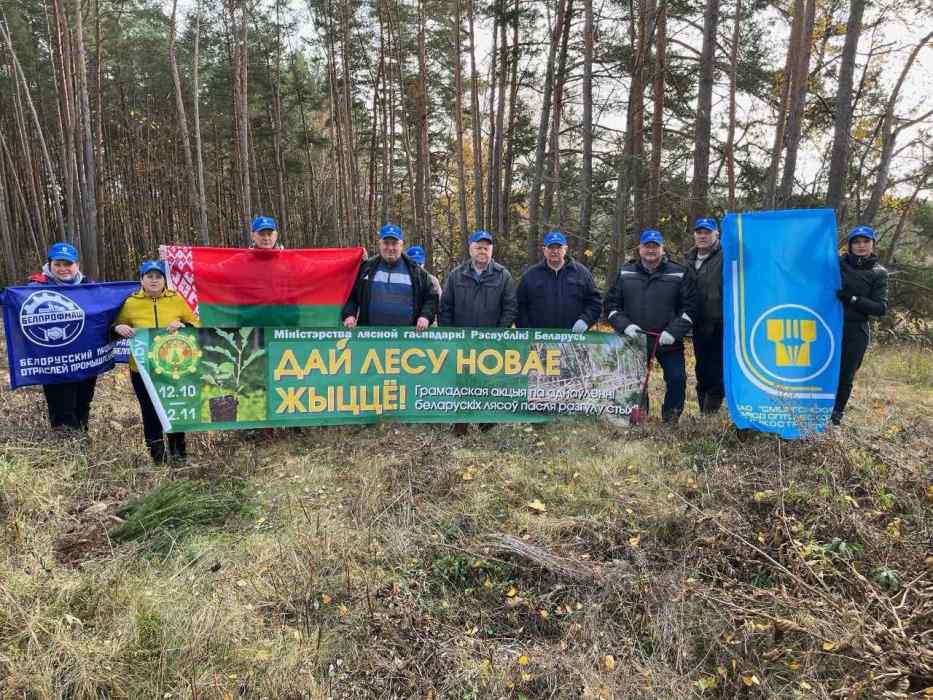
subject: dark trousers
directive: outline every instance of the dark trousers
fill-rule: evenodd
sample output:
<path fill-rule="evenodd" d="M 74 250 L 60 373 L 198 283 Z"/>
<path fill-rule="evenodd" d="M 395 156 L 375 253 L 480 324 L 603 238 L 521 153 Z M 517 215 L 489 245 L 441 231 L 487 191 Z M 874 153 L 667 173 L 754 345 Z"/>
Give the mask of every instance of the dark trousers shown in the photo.
<path fill-rule="evenodd" d="M 705 413 L 714 413 L 718 411 L 723 401 L 724 395 L 723 370 L 723 329 L 722 324 L 716 324 L 706 332 L 699 330 L 694 332 L 693 340 L 696 364 L 697 394 L 700 410 Z"/>
<path fill-rule="evenodd" d="M 166 461 L 166 445 L 160 420 L 139 373 L 131 371 L 130 374 L 133 388 L 139 403 L 142 417 L 145 441 L 153 460 L 157 462 Z M 168 456 L 182 459 L 186 458 L 185 433 L 169 433 L 164 436 L 168 438 Z"/>
<path fill-rule="evenodd" d="M 685 400 L 687 375 L 683 347 L 675 349 L 660 351 L 656 354 L 656 360 L 662 369 L 666 387 L 665 396 L 662 406 L 662 421 L 667 422 L 676 422 L 683 411 Z"/>
<path fill-rule="evenodd" d="M 97 376 L 82 381 L 43 385 L 43 390 L 47 404 L 51 428 L 70 428 L 87 432 L 90 408 L 96 386 Z"/>
<path fill-rule="evenodd" d="M 839 383 L 832 416 L 832 423 L 839 424 L 851 394 L 855 374 L 860 367 L 869 343 L 869 331 L 867 323 L 857 322 L 844 322 Z"/>

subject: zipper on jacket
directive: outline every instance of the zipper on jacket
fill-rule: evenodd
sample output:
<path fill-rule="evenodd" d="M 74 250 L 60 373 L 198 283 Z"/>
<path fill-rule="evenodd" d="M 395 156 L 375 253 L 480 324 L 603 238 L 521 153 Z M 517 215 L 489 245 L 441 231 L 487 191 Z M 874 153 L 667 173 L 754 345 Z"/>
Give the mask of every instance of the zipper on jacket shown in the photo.
<path fill-rule="evenodd" d="M 159 328 L 160 326 L 158 318 L 158 312 L 157 305 L 158 297 L 153 299 L 153 310 L 154 314 L 155 328 Z"/>

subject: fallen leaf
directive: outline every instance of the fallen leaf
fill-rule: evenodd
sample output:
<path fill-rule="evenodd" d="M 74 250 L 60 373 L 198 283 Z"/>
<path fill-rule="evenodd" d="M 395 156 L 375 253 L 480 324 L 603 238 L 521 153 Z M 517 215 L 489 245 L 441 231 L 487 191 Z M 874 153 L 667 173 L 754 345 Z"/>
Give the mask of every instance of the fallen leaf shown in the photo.
<path fill-rule="evenodd" d="M 603 659 L 604 664 L 606 669 L 610 671 L 614 669 L 616 665 L 616 661 L 612 655 L 605 655 Z"/>
<path fill-rule="evenodd" d="M 463 472 L 462 476 L 462 480 L 466 482 L 468 481 L 472 481 L 474 479 L 474 475 L 472 471 L 468 469 Z"/>
<path fill-rule="evenodd" d="M 529 663 L 529 657 L 526 655 L 521 655 L 518 660 L 519 665 L 522 666 L 527 666 Z"/>
<path fill-rule="evenodd" d="M 743 683 L 747 686 L 760 685 L 760 679 L 754 674 L 749 675 L 743 675 L 742 678 Z"/>
<path fill-rule="evenodd" d="M 826 641 L 822 643 L 822 649 L 827 652 L 832 651 L 836 648 L 836 644 L 830 641 Z"/>
<path fill-rule="evenodd" d="M 633 536 L 628 539 L 628 541 L 629 545 L 634 548 L 634 547 L 638 547 L 640 540 L 640 536 Z"/>
<path fill-rule="evenodd" d="M 518 593 L 517 589 L 513 586 L 508 590 L 506 595 L 511 598 L 516 597 Z"/>
<path fill-rule="evenodd" d="M 322 594 L 321 596 L 321 600 L 323 604 L 330 604 L 332 600 L 331 596 L 330 596 L 326 594 Z"/>
<path fill-rule="evenodd" d="M 532 510 L 539 513 L 543 513 L 547 510 L 546 506 L 543 502 L 538 499 L 535 499 L 527 504 L 527 507 Z"/>

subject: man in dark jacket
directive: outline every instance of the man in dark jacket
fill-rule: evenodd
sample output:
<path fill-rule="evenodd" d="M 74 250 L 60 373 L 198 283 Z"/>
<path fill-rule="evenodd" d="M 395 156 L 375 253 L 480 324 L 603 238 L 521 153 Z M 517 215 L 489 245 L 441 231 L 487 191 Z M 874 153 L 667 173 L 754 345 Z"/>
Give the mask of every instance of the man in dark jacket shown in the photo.
<path fill-rule="evenodd" d="M 403 235 L 399 226 L 387 223 L 380 230 L 379 255 L 362 263 L 349 298 L 342 311 L 343 325 L 351 329 L 357 326 L 415 326 L 419 332 L 427 329 L 437 312 L 438 298 L 425 270 L 402 252 Z"/>
<path fill-rule="evenodd" d="M 698 294 L 698 319 L 694 319 L 693 341 L 696 364 L 697 394 L 699 407 L 702 413 L 713 413 L 718 412 L 724 397 L 723 362 L 722 254 L 716 221 L 712 218 L 702 218 L 695 221 L 694 232 L 695 247 L 686 254 L 686 265 L 693 278 Z"/>
<path fill-rule="evenodd" d="M 567 258 L 567 240 L 561 231 L 551 231 L 544 236 L 544 260 L 540 263 L 529 267 L 522 276 L 518 289 L 518 327 L 571 329 L 578 333 L 584 332 L 598 321 L 602 307 L 601 295 L 589 270 L 581 264 Z"/>
<path fill-rule="evenodd" d="M 510 273 L 505 267 L 493 261 L 493 236 L 485 230 L 477 230 L 469 238 L 469 260 L 456 267 L 448 276 L 441 298 L 438 325 L 443 326 L 474 327 L 511 327 L 515 320 L 517 312 L 516 296 Z"/>
<path fill-rule="evenodd" d="M 840 259 L 842 286 L 837 295 L 844 307 L 844 320 L 840 374 L 837 394 L 831 420 L 834 425 L 839 425 L 852 390 L 854 377 L 861 364 L 870 340 L 869 316 L 884 316 L 887 310 L 888 290 L 888 271 L 878 263 L 878 258 L 874 253 L 875 231 L 867 226 L 856 226 L 847 237 L 848 250 Z"/>
<path fill-rule="evenodd" d="M 633 338 L 642 333 L 659 334 L 657 359 L 662 368 L 666 385 L 665 398 L 662 407 L 662 419 L 666 422 L 676 423 L 683 409 L 685 400 L 686 378 L 683 338 L 691 329 L 696 312 L 696 292 L 693 280 L 686 268 L 670 261 L 664 256 L 663 239 L 659 231 L 650 229 L 640 234 L 639 261 L 630 261 L 622 266 L 606 298 L 606 310 L 609 322 L 616 331 Z M 654 343 L 653 336 L 648 339 L 649 345 Z"/>

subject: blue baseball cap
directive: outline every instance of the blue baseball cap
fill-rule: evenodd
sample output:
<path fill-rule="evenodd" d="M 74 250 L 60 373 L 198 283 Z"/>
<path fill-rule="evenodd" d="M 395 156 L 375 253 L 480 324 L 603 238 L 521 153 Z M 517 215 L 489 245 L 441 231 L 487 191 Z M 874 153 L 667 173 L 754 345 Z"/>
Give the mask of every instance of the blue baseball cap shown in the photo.
<path fill-rule="evenodd" d="M 145 260 L 140 264 L 139 271 L 139 276 L 141 277 L 151 271 L 156 271 L 160 273 L 164 276 L 166 276 L 165 266 L 163 262 L 158 260 Z"/>
<path fill-rule="evenodd" d="M 640 244 L 643 245 L 650 243 L 654 243 L 661 246 L 664 244 L 662 235 L 658 230 L 652 229 L 648 229 L 643 231 L 640 237 Z"/>
<path fill-rule="evenodd" d="M 393 238 L 402 241 L 404 240 L 402 230 L 398 225 L 392 224 L 386 224 L 381 227 L 379 238 L 381 240 L 389 238 Z"/>
<path fill-rule="evenodd" d="M 865 225 L 859 225 L 850 231 L 847 237 L 847 242 L 851 242 L 856 237 L 864 237 L 870 239 L 868 240 L 876 241 L 876 234 L 873 228 Z"/>
<path fill-rule="evenodd" d="M 48 260 L 65 260 L 73 263 L 79 261 L 79 255 L 77 249 L 73 246 L 64 242 L 59 242 L 54 244 L 49 248 L 47 256 Z"/>
<path fill-rule="evenodd" d="M 695 221 L 694 227 L 694 231 L 701 229 L 706 229 L 710 231 L 717 231 L 718 229 L 717 224 L 715 219 L 711 218 L 700 218 Z"/>
<path fill-rule="evenodd" d="M 492 234 L 485 230 L 479 229 L 472 233 L 469 237 L 468 241 L 471 243 L 482 241 L 487 241 L 492 244 L 493 240 Z"/>
<path fill-rule="evenodd" d="M 405 252 L 408 257 L 418 264 L 424 264 L 426 260 L 426 253 L 423 247 L 419 245 L 412 245 Z"/>
<path fill-rule="evenodd" d="M 545 234 L 543 241 L 545 247 L 556 244 L 563 245 L 567 245 L 567 240 L 563 233 L 557 230 L 553 230 Z"/>
<path fill-rule="evenodd" d="M 252 232 L 258 232 L 264 230 L 277 230 L 277 225 L 274 218 L 266 216 L 256 216 L 253 221 L 251 227 Z"/>

